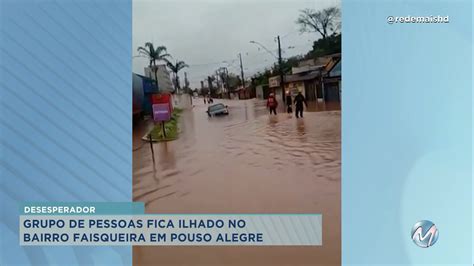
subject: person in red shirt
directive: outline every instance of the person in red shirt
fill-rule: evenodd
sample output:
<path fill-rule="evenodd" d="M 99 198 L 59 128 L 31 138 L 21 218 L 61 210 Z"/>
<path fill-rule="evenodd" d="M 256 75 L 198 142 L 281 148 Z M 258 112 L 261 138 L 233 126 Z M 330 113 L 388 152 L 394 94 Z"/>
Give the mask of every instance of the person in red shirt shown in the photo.
<path fill-rule="evenodd" d="M 276 109 L 278 105 L 278 103 L 273 93 L 270 93 L 270 94 L 267 100 L 267 108 L 269 108 L 270 112 L 271 115 L 272 113 L 276 115 Z"/>

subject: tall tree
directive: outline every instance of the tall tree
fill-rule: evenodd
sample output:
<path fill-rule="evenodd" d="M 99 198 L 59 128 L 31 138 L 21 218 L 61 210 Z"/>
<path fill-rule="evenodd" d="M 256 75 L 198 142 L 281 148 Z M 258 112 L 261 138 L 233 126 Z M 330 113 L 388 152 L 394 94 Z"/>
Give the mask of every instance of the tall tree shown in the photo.
<path fill-rule="evenodd" d="M 171 56 L 167 53 L 167 50 L 165 46 L 159 46 L 155 48 L 152 42 L 147 42 L 144 47 L 138 47 L 137 51 L 138 51 L 140 55 L 143 55 L 147 57 L 149 61 L 149 64 L 150 70 L 153 70 L 155 76 L 156 86 L 157 91 L 158 89 L 158 80 L 157 73 L 158 69 L 157 64 L 156 66 L 157 61 L 166 61 L 167 63 L 167 59 Z"/>
<path fill-rule="evenodd" d="M 190 88 L 190 83 L 187 77 L 187 73 L 185 71 L 184 73 L 185 77 L 184 82 L 184 88 L 186 93 L 190 93 L 191 95 L 192 91 Z"/>
<path fill-rule="evenodd" d="M 263 72 L 259 72 L 255 74 L 252 78 L 253 79 L 253 83 L 255 86 L 268 84 L 268 79 L 271 77 L 279 74 L 279 66 L 280 65 L 276 64 L 274 66 L 270 68 L 266 68 Z M 284 74 L 286 74 L 291 73 L 292 67 L 297 67 L 300 60 L 304 59 L 303 56 L 297 55 L 282 60 L 282 62 L 281 66 Z"/>
<path fill-rule="evenodd" d="M 341 52 L 341 34 L 334 34 L 325 39 L 320 39 L 314 42 L 313 45 L 313 49 L 306 54 L 305 58 L 307 59 L 312 58 L 316 58 L 322 56 Z"/>
<path fill-rule="evenodd" d="M 215 97 L 216 95 L 216 91 L 213 85 L 213 83 L 215 80 L 216 79 L 215 76 L 208 76 L 207 79 L 209 92 L 212 97 Z"/>
<path fill-rule="evenodd" d="M 167 65 L 170 70 L 174 73 L 175 83 L 175 92 L 179 92 L 180 88 L 179 76 L 178 75 L 179 71 L 187 67 L 190 67 L 183 61 L 179 61 L 177 59 L 175 64 L 171 63 L 173 62 L 167 61 Z"/>
<path fill-rule="evenodd" d="M 228 76 L 226 72 L 224 71 L 220 71 L 219 70 L 218 75 L 220 79 L 224 85 L 225 86 L 226 86 L 228 78 Z"/>
<path fill-rule="evenodd" d="M 228 81 L 229 85 L 229 89 L 233 89 L 237 88 L 240 83 L 240 79 L 239 75 L 233 73 L 229 73 L 227 76 Z"/>
<path fill-rule="evenodd" d="M 317 32 L 325 39 L 340 30 L 341 22 L 341 13 L 339 7 L 331 7 L 318 11 L 311 9 L 305 9 L 300 11 L 301 13 L 296 22 L 296 23 L 300 25 L 300 32 Z"/>

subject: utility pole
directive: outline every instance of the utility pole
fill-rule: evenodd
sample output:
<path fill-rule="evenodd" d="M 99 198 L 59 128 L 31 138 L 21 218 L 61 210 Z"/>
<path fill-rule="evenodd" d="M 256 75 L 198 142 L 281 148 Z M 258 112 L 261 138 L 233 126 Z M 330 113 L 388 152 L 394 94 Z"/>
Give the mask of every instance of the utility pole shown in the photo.
<path fill-rule="evenodd" d="M 213 86 L 212 81 L 212 77 L 210 76 L 208 76 L 207 81 L 208 79 L 209 94 L 210 95 L 212 95 Z"/>
<path fill-rule="evenodd" d="M 230 99 L 229 82 L 229 76 L 227 67 L 220 67 L 219 70 L 220 75 L 222 73 L 221 79 L 222 87 L 226 89 L 223 90 L 223 94 L 226 93 L 228 98 Z"/>
<path fill-rule="evenodd" d="M 229 75 L 227 67 L 224 67 L 226 80 L 226 89 L 228 96 L 229 100 L 230 99 L 230 95 L 229 80 Z"/>
<path fill-rule="evenodd" d="M 280 37 L 278 34 L 277 38 L 278 42 L 278 60 L 279 64 L 280 80 L 280 85 L 282 92 L 282 101 L 285 102 L 286 100 L 285 93 L 284 80 L 284 76 L 282 62 L 282 57 L 281 48 Z"/>
<path fill-rule="evenodd" d="M 245 84 L 244 73 L 243 69 L 242 58 L 241 53 L 239 53 L 240 62 L 241 74 L 243 88 L 245 88 Z"/>
<path fill-rule="evenodd" d="M 187 76 L 187 72 L 184 72 L 184 78 L 185 88 L 184 88 L 186 93 L 189 93 L 189 82 Z"/>
<path fill-rule="evenodd" d="M 220 90 L 221 89 L 219 81 L 219 73 L 217 69 L 216 71 L 216 82 L 217 90 Z"/>

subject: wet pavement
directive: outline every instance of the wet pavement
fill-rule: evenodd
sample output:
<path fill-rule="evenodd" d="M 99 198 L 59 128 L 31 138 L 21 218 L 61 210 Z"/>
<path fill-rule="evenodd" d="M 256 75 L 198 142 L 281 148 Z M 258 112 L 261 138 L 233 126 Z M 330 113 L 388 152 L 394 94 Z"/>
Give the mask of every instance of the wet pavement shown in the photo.
<path fill-rule="evenodd" d="M 152 161 L 150 145 L 140 140 L 149 125 L 143 123 L 134 128 L 133 177 L 133 200 L 145 202 L 147 213 L 323 213 L 323 246 L 315 247 L 133 247 L 133 265 L 340 265 L 341 244 L 340 239 L 341 169 L 341 133 L 339 104 L 310 103 L 310 112 L 305 112 L 302 120 L 281 112 L 276 116 L 269 116 L 264 102 L 255 100 L 227 101 L 215 100 L 229 106 L 230 116 L 207 118 L 206 107 L 201 99 L 195 99 L 195 108 L 184 112 L 180 120 L 181 133 L 177 141 L 154 144 L 155 166 Z"/>

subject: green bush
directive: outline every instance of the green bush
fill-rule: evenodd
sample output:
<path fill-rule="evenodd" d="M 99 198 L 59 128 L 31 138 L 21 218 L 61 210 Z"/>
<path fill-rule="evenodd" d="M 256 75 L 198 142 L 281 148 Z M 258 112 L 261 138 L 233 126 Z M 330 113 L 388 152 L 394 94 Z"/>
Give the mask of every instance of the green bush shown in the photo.
<path fill-rule="evenodd" d="M 166 122 L 165 123 L 166 138 L 164 136 L 161 123 L 155 125 L 153 128 L 149 133 L 152 137 L 152 141 L 162 141 L 173 140 L 177 138 L 178 136 L 179 131 L 178 124 L 178 120 L 183 110 L 178 108 L 174 108 L 170 121 Z"/>

